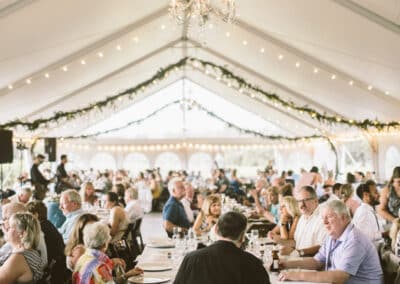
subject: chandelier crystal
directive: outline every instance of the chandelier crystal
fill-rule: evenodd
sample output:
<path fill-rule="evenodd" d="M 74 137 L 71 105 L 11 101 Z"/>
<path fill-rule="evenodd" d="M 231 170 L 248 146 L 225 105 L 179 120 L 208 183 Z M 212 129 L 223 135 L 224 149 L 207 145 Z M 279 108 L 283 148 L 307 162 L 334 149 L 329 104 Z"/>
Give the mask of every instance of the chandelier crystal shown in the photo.
<path fill-rule="evenodd" d="M 183 24 L 187 22 L 190 25 L 197 21 L 197 26 L 202 26 L 210 19 L 211 13 L 217 16 L 227 23 L 232 22 L 235 16 L 235 12 L 236 8 L 235 4 L 235 0 L 171 0 L 170 3 L 169 11 L 172 16 L 176 20 L 178 24 Z"/>

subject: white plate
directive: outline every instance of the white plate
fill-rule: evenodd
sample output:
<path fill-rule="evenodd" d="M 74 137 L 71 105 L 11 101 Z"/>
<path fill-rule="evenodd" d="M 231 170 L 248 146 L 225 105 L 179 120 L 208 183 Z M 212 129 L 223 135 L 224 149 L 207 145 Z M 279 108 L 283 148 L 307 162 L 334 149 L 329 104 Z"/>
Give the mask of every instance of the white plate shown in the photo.
<path fill-rule="evenodd" d="M 143 263 L 138 266 L 146 272 L 160 272 L 165 271 L 172 270 L 172 267 L 167 265 L 159 264 L 147 263 Z"/>
<path fill-rule="evenodd" d="M 171 278 L 154 278 L 137 276 L 133 276 L 133 277 L 128 278 L 128 281 L 132 283 L 141 284 L 152 284 L 165 283 L 171 280 Z"/>

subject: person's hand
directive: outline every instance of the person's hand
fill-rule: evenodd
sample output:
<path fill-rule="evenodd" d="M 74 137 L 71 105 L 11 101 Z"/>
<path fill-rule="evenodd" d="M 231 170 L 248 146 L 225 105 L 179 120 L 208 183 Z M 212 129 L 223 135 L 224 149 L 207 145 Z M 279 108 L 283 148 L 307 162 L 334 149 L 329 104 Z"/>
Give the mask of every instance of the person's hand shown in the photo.
<path fill-rule="evenodd" d="M 278 279 L 279 281 L 294 280 L 300 280 L 299 277 L 300 272 L 287 271 L 283 271 L 279 274 Z"/>
<path fill-rule="evenodd" d="M 120 265 L 121 266 L 125 269 L 126 268 L 126 264 L 124 260 L 120 258 L 112 258 L 111 261 L 113 262 L 114 266 Z"/>
<path fill-rule="evenodd" d="M 277 243 L 281 240 L 281 238 L 279 234 L 272 234 L 272 240 Z"/>
<path fill-rule="evenodd" d="M 144 270 L 138 267 L 136 267 L 130 270 L 125 273 L 125 277 L 137 276 L 138 275 L 143 274 Z"/>
<path fill-rule="evenodd" d="M 280 217 L 280 223 L 283 224 L 287 224 L 290 220 L 290 216 L 287 214 L 282 214 Z"/>
<path fill-rule="evenodd" d="M 70 267 L 73 268 L 75 267 L 75 265 L 78 261 L 81 255 L 82 256 L 85 252 L 85 247 L 82 245 L 76 245 L 72 250 L 70 257 Z"/>
<path fill-rule="evenodd" d="M 281 255 L 289 255 L 294 249 L 295 248 L 285 246 L 281 248 Z"/>

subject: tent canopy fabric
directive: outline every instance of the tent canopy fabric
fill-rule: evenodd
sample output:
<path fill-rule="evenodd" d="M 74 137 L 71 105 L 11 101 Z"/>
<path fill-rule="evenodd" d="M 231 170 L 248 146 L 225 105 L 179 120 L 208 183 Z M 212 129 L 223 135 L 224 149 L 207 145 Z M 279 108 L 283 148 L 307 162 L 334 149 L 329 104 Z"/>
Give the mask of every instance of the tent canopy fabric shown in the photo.
<path fill-rule="evenodd" d="M 83 107 L 136 85 L 148 79 L 161 68 L 188 56 L 199 58 L 224 66 L 247 81 L 296 104 L 309 106 L 319 111 L 356 120 L 377 119 L 384 121 L 400 120 L 400 56 L 400 2 L 395 0 L 304 0 L 300 1 L 280 0 L 237 0 L 237 16 L 234 22 L 229 24 L 212 17 L 202 30 L 194 26 L 177 25 L 168 12 L 168 0 L 120 0 L 111 2 L 104 0 L 59 0 L 2 0 L 0 4 L 0 31 L 1 37 L 0 58 L 0 124 L 15 119 L 31 120 L 50 116 L 57 111 L 66 111 Z M 63 123 L 45 130 L 38 130 L 33 134 L 45 136 L 77 135 L 94 132 L 121 125 L 152 112 L 163 104 L 182 98 L 183 92 L 225 119 L 246 128 L 256 129 L 264 133 L 291 136 L 318 134 L 324 131 L 335 133 L 358 130 L 338 125 L 327 125 L 295 112 L 275 107 L 272 102 L 261 102 L 237 91 L 201 72 L 186 68 L 140 93 L 131 100 L 125 100 L 112 109 L 87 115 L 73 121 Z M 191 137 L 235 137 L 235 132 L 197 110 L 186 111 L 187 130 L 184 125 L 182 108 L 177 105 L 140 125 L 103 136 L 115 139 L 166 139 L 187 135 Z M 22 129 L 18 129 L 20 135 L 28 134 Z M 164 121 L 169 127 L 159 128 Z M 204 124 L 213 125 L 212 129 L 207 129 Z"/>

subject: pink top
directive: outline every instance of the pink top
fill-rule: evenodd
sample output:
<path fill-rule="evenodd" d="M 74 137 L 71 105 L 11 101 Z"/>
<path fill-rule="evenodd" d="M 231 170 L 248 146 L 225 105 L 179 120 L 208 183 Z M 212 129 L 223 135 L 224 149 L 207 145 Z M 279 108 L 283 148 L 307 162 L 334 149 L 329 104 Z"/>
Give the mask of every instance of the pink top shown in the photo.
<path fill-rule="evenodd" d="M 349 198 L 345 203 L 348 208 L 349 209 L 352 216 L 354 216 L 354 214 L 357 209 L 360 205 L 360 203 L 354 199 L 353 198 Z"/>

